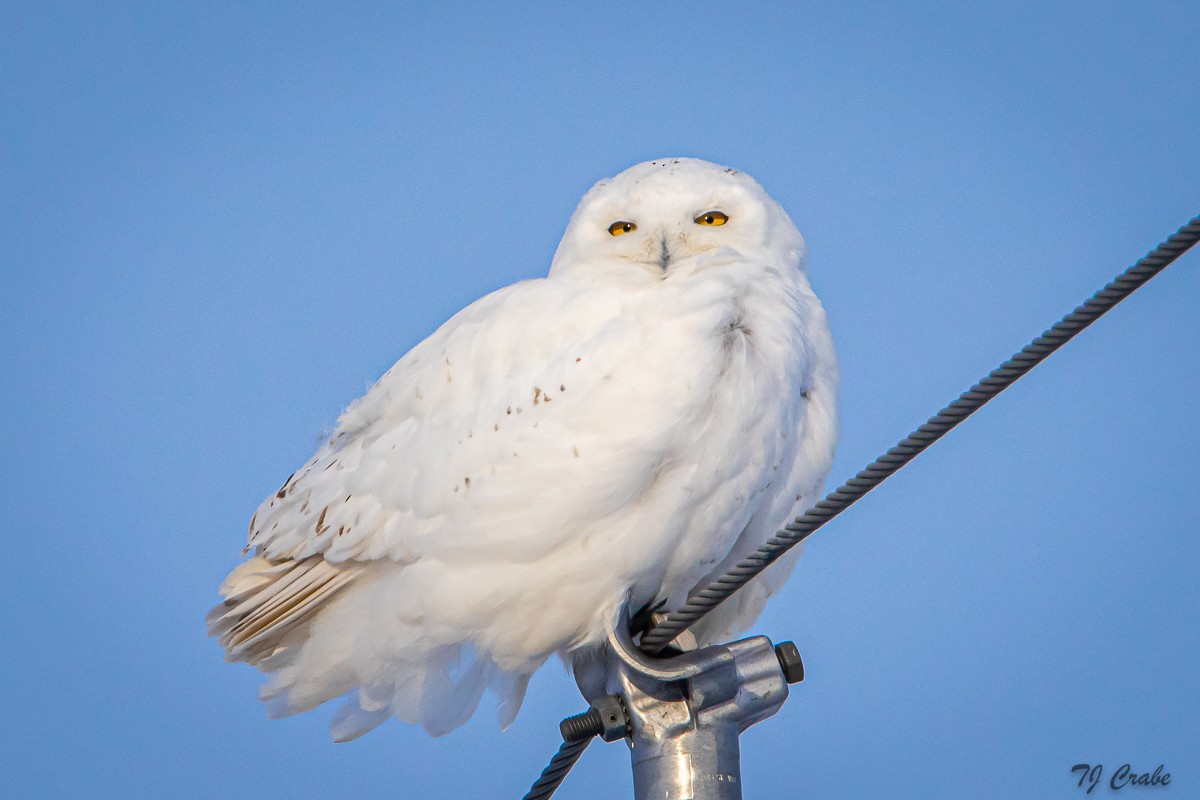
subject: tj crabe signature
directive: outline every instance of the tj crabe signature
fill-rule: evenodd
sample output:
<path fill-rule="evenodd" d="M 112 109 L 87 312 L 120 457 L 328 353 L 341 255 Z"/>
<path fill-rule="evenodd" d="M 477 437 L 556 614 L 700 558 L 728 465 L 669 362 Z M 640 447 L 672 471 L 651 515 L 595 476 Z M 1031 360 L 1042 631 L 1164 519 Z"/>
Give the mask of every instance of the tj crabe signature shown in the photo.
<path fill-rule="evenodd" d="M 1148 772 L 1139 773 L 1127 763 L 1115 769 L 1107 785 L 1114 791 L 1130 786 L 1143 787 L 1166 786 L 1170 783 L 1171 774 L 1164 771 L 1164 765 L 1158 765 L 1152 773 Z M 1102 780 L 1104 772 L 1104 765 L 1080 763 L 1071 768 L 1071 772 L 1080 774 L 1078 785 L 1081 789 L 1086 786 L 1086 793 L 1090 794 Z"/>

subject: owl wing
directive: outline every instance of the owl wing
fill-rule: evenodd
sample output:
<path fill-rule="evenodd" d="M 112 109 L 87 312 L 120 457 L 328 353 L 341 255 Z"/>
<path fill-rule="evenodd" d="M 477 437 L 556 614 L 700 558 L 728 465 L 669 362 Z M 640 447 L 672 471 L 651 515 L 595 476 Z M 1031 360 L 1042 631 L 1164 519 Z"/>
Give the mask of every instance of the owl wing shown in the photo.
<path fill-rule="evenodd" d="M 637 370 L 676 368 L 632 363 L 646 333 L 623 309 L 620 294 L 564 281 L 543 279 L 513 285 L 485 297 L 460 312 L 401 359 L 340 420 L 328 442 L 257 509 L 251 521 L 247 549 L 256 555 L 233 572 L 221 589 L 226 599 L 209 613 L 209 633 L 218 637 L 231 660 L 245 660 L 269 672 L 287 663 L 313 614 L 376 565 L 435 564 L 488 580 L 496 563 L 535 564 L 580 535 L 576 520 L 599 520 L 637 502 L 650 486 L 666 452 L 677 446 L 679 407 L 647 398 L 657 382 L 636 379 Z M 289 712 L 306 705 L 292 696 Z"/>
<path fill-rule="evenodd" d="M 333 563 L 382 559 L 408 564 L 425 557 L 534 560 L 572 535 L 568 525 L 557 529 L 553 522 L 576 516 L 602 515 L 638 491 L 636 476 L 649 472 L 668 442 L 654 443 L 668 425 L 641 412 L 642 425 L 621 409 L 638 403 L 637 391 L 613 376 L 624 367 L 622 356 L 638 346 L 639 328 L 623 317 L 618 296 L 557 281 L 538 280 L 507 287 L 468 306 L 400 360 L 342 417 L 327 443 L 256 510 L 247 544 L 269 559 L 302 559 L 318 554 Z"/>

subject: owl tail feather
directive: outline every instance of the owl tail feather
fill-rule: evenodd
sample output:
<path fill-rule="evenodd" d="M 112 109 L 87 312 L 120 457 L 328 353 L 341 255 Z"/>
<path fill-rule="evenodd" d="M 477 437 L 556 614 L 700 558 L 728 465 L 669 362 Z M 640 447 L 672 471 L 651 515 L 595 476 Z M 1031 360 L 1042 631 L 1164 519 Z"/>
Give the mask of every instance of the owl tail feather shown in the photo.
<path fill-rule="evenodd" d="M 328 563 L 320 554 L 305 559 L 273 561 L 258 555 L 236 567 L 227 577 L 219 589 L 225 600 L 213 608 L 206 617 L 208 635 L 216 637 L 226 651 L 226 660 L 247 662 L 269 672 L 288 661 L 297 639 L 302 639 L 315 613 L 356 577 L 358 570 Z"/>
<path fill-rule="evenodd" d="M 272 675 L 259 693 L 271 719 L 301 713 L 337 697 L 347 696 L 330 723 L 334 741 L 345 742 L 363 735 L 393 716 L 424 727 L 433 736 L 443 735 L 465 723 L 476 710 L 486 689 L 499 697 L 499 726 L 507 729 L 519 711 L 532 671 L 502 670 L 488 655 L 462 643 L 436 643 L 419 618 L 406 619 L 394 610 L 405 605 L 397 594 L 404 581 L 398 565 L 375 569 L 359 564 L 331 564 L 318 555 L 302 560 L 273 561 L 258 555 L 236 568 L 220 587 L 225 599 L 208 614 L 208 634 L 218 637 L 229 661 L 245 661 Z M 354 592 L 343 591 L 353 583 Z"/>

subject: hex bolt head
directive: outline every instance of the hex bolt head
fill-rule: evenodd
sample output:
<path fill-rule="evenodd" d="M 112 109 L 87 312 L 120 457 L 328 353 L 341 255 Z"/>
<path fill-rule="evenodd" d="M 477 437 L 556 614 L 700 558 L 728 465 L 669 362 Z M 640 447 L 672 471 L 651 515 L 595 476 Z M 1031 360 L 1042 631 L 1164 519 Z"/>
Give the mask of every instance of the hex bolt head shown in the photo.
<path fill-rule="evenodd" d="M 804 666 L 797 646 L 792 641 L 786 641 L 775 646 L 775 652 L 780 664 L 785 679 L 788 684 L 795 684 L 804 680 Z"/>

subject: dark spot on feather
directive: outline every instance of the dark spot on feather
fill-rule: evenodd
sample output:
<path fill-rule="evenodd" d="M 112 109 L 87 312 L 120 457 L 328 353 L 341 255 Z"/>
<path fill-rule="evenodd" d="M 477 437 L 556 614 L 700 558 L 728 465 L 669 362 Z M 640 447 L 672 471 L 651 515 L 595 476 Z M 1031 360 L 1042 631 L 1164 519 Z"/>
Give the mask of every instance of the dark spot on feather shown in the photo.
<path fill-rule="evenodd" d="M 512 407 L 510 406 L 506 409 L 506 413 L 507 415 L 511 415 L 512 413 Z"/>
<path fill-rule="evenodd" d="M 465 477 L 464 480 L 465 487 L 469 489 L 471 485 L 471 480 L 469 477 Z"/>
<path fill-rule="evenodd" d="M 533 394 L 533 404 L 538 405 L 540 401 L 540 397 L 543 391 L 538 387 L 534 387 Z"/>
<path fill-rule="evenodd" d="M 795 497 L 795 502 L 799 502 L 801 500 L 802 496 L 801 494 L 796 494 Z"/>
<path fill-rule="evenodd" d="M 566 391 L 566 389 L 565 385 L 561 384 L 560 385 L 559 389 L 561 393 Z"/>
<path fill-rule="evenodd" d="M 352 495 L 348 494 L 345 499 L 344 502 L 349 502 L 349 499 L 350 501 Z"/>
<path fill-rule="evenodd" d="M 328 530 L 328 526 L 324 526 L 324 522 L 328 511 L 328 506 L 325 506 L 319 516 L 315 528 L 317 535 L 321 534 Z"/>
<path fill-rule="evenodd" d="M 256 511 L 252 516 L 248 529 L 248 536 L 253 537 L 254 533 L 254 529 L 257 515 Z"/>
<path fill-rule="evenodd" d="M 460 487 L 459 485 L 455 485 L 454 490 L 452 490 L 456 493 L 459 491 Z"/>
<path fill-rule="evenodd" d="M 753 334 L 746 324 L 744 318 L 739 315 L 730 321 L 726 333 L 726 340 L 727 344 L 731 341 L 734 335 L 738 334 L 749 337 Z"/>
<path fill-rule="evenodd" d="M 281 499 L 285 497 L 287 493 L 288 486 L 292 479 L 296 475 L 293 472 L 277 492 L 276 497 Z"/>
<path fill-rule="evenodd" d="M 573 446 L 572 451 L 573 449 L 573 454 L 575 458 L 579 458 L 580 454 L 577 446 Z"/>
<path fill-rule="evenodd" d="M 338 463 L 336 459 L 335 459 L 329 463 L 324 469 L 323 471 L 327 470 L 332 467 L 336 465 Z"/>
<path fill-rule="evenodd" d="M 581 357 L 576 357 L 575 362 L 577 363 L 581 362 Z"/>
<path fill-rule="evenodd" d="M 494 431 L 499 431 L 499 427 L 498 423 L 496 424 L 494 424 Z"/>
<path fill-rule="evenodd" d="M 306 514 L 308 513 L 309 503 L 307 499 L 301 504 L 300 512 Z"/>
<path fill-rule="evenodd" d="M 809 390 L 805 390 L 800 393 L 800 394 L 803 399 L 808 400 L 810 395 Z"/>
<path fill-rule="evenodd" d="M 340 536 L 344 535 L 346 529 L 343 525 L 341 528 L 340 526 L 336 535 L 340 537 Z"/>

